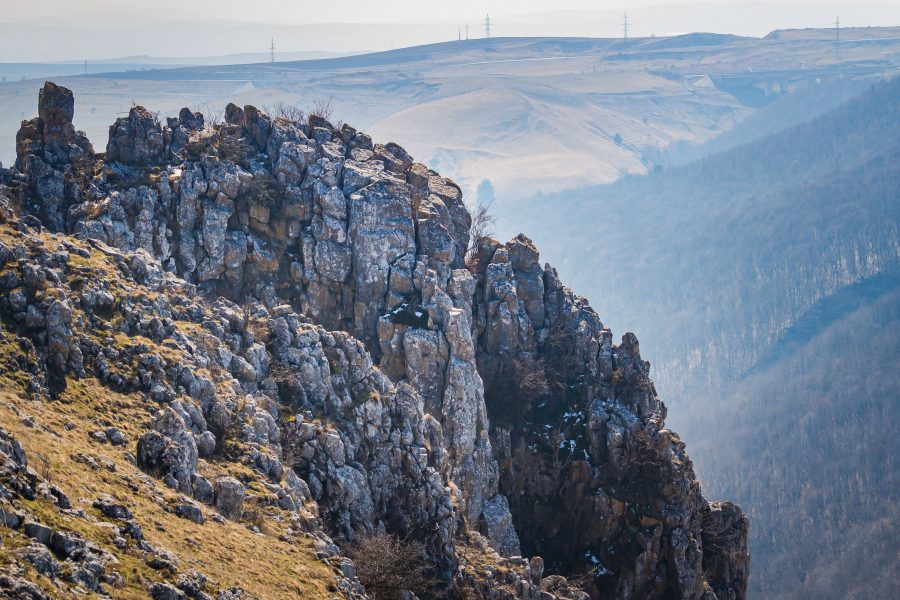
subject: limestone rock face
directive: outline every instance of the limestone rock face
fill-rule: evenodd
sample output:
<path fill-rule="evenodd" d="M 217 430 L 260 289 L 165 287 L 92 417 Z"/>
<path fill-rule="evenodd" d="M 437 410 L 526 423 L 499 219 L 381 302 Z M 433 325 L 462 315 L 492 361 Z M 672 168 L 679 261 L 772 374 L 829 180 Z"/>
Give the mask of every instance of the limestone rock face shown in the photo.
<path fill-rule="evenodd" d="M 148 432 L 141 437 L 138 444 L 138 463 L 148 471 L 156 471 L 171 481 L 171 486 L 190 494 L 192 490 L 192 480 L 197 467 L 198 452 L 195 438 L 186 426 L 182 416 L 171 407 L 167 407 L 158 414 L 152 424 L 153 431 Z"/>
<path fill-rule="evenodd" d="M 111 162 L 119 162 L 134 166 L 147 166 L 155 164 L 161 159 L 164 151 L 164 143 L 162 129 L 157 118 L 143 107 L 135 106 L 129 111 L 129 115 L 118 119 L 110 128 L 109 140 L 106 150 L 106 158 Z"/>
<path fill-rule="evenodd" d="M 237 518 L 241 516 L 242 512 L 243 503 L 245 496 L 245 488 L 243 484 L 234 478 L 230 477 L 222 477 L 217 480 L 214 487 L 215 504 L 221 513 L 228 518 Z"/>
<path fill-rule="evenodd" d="M 717 580 L 723 597 L 743 597 L 745 587 L 733 582 L 746 574 L 746 519 L 729 504 L 727 509 L 714 508 L 703 499 L 684 446 L 676 434 L 664 428 L 665 409 L 649 378 L 649 364 L 641 359 L 637 339 L 628 332 L 618 346 L 587 302 L 564 287 L 551 267 L 538 268 L 537 253 L 530 240 L 520 235 L 506 244 L 486 243 L 478 252 L 482 288 L 476 293 L 479 323 L 479 369 L 484 378 L 495 451 L 500 461 L 500 489 L 507 495 L 524 551 L 551 557 L 551 567 L 564 571 L 587 570 L 594 575 L 593 598 L 657 597 L 711 598 Z M 722 556 L 720 548 L 727 548 L 728 573 L 704 552 Z"/>
<path fill-rule="evenodd" d="M 75 130 L 73 119 L 75 112 L 74 96 L 70 90 L 47 81 L 39 94 L 37 118 L 23 122 L 16 139 L 16 170 L 27 174 L 30 187 L 31 205 L 47 226 L 59 230 L 65 227 L 65 213 L 70 203 L 80 201 L 85 188 L 85 169 L 92 163 L 94 153 L 91 144 L 83 133 Z"/>
<path fill-rule="evenodd" d="M 719 599 L 735 599 L 744 597 L 749 575 L 748 557 L 747 553 L 748 523 L 738 507 L 730 502 L 712 502 L 704 509 L 702 526 L 704 551 L 703 564 L 711 587 Z"/>
<path fill-rule="evenodd" d="M 71 232 L 111 256 L 130 280 L 159 294 L 153 305 L 114 304 L 102 286 L 82 291 L 79 304 L 35 300 L 43 278 L 64 278 L 59 265 L 25 260 L 13 278 L 0 279 L 0 313 L 33 325 L 33 342 L 46 363 L 46 386 L 74 372 L 94 375 L 116 389 L 142 391 L 163 407 L 139 441 L 137 461 L 146 471 L 228 515 L 238 515 L 236 486 L 202 477 L 197 461 L 241 447 L 241 460 L 271 486 L 273 504 L 300 514 L 312 505 L 327 534 L 348 542 L 374 530 L 422 539 L 440 576 L 488 595 L 490 587 L 467 570 L 467 549 L 499 553 L 517 589 L 512 598 L 744 598 L 747 578 L 746 519 L 734 504 L 709 504 L 702 496 L 682 441 L 664 426 L 666 409 L 653 387 L 635 335 L 625 334 L 618 345 L 587 301 L 567 289 L 524 234 L 504 243 L 487 239 L 470 249 L 470 218 L 458 186 L 416 162 L 398 144 L 378 144 L 351 127 L 336 128 L 317 116 L 303 123 L 269 116 L 251 106 L 228 105 L 225 123 L 211 127 L 187 108 L 163 127 L 152 113 L 138 106 L 112 126 L 105 161 L 89 153 L 44 151 L 46 126 L 71 123 L 71 95 L 52 85 L 42 93 L 40 118 L 22 125 L 19 170 L 26 184 L 10 193 L 54 231 Z M 70 312 L 77 309 L 95 323 L 120 312 L 128 333 L 174 344 L 186 357 L 178 368 L 162 357 L 105 350 L 75 330 Z M 91 194 L 50 190 L 81 155 L 91 160 Z M 192 340 L 173 325 L 175 317 L 198 324 L 204 336 Z M 578 591 L 557 575 L 542 579 L 545 561 L 549 572 L 581 576 L 585 589 Z M 133 378 L 110 366 L 117 360 L 136 364 Z M 66 137 L 53 133 L 50 147 Z"/>
<path fill-rule="evenodd" d="M 484 535 L 490 540 L 494 540 L 497 545 L 497 550 L 502 554 L 508 556 L 520 555 L 519 540 L 512 521 L 506 497 L 498 493 L 494 498 L 489 499 L 483 506 L 482 518 Z"/>

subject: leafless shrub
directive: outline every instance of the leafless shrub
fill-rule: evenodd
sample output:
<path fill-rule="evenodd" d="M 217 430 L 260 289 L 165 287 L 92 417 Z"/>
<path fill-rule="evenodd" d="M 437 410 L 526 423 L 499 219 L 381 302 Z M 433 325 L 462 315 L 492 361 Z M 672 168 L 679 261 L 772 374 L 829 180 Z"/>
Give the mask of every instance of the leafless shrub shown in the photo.
<path fill-rule="evenodd" d="M 279 101 L 274 104 L 263 107 L 266 113 L 275 118 L 283 118 L 296 123 L 304 123 L 307 119 L 307 111 L 297 104 L 283 101 Z"/>
<path fill-rule="evenodd" d="M 209 127 L 214 127 L 221 124 L 224 120 L 225 109 L 221 104 L 215 103 L 203 103 L 196 107 L 193 112 L 201 112 L 204 116 L 204 124 Z"/>
<path fill-rule="evenodd" d="M 303 461 L 304 461 L 302 444 L 296 440 L 296 436 L 291 436 L 283 435 L 283 439 L 281 448 L 282 452 L 281 460 L 282 464 L 294 470 L 295 474 L 303 472 Z M 291 422 L 282 424 L 282 432 L 293 432 L 297 429 L 293 426 L 296 422 L 296 417 L 287 417 L 291 419 Z"/>
<path fill-rule="evenodd" d="M 292 379 L 296 371 L 296 369 L 289 366 L 284 363 L 276 362 L 270 366 L 268 376 L 277 383 L 283 383 Z"/>
<path fill-rule="evenodd" d="M 485 397 L 492 414 L 491 420 L 503 424 L 511 424 L 524 410 L 538 402 L 551 391 L 551 380 L 544 360 L 527 355 L 520 355 L 511 360 L 502 361 L 485 379 Z"/>
<path fill-rule="evenodd" d="M 52 485 L 51 474 L 51 466 L 48 457 L 40 453 L 33 453 L 40 466 L 39 469 L 39 475 L 47 484 L 46 490 L 49 490 L 49 486 Z"/>
<path fill-rule="evenodd" d="M 267 343 L 271 338 L 271 334 L 266 322 L 258 318 L 253 318 L 247 321 L 247 330 L 254 335 L 254 339 L 263 343 Z M 253 198 L 261 202 L 268 201 L 272 201 L 275 197 L 277 191 L 273 184 L 264 192 L 258 192 Z M 251 186 L 251 190 L 254 188 Z"/>
<path fill-rule="evenodd" d="M 515 383 L 515 388 L 519 395 L 530 402 L 536 400 L 548 392 L 550 388 L 547 375 L 545 364 L 543 360 L 519 356 L 514 362 L 513 368 Z"/>
<path fill-rule="evenodd" d="M 248 496 L 244 504 L 242 516 L 245 521 L 254 526 L 261 532 L 265 533 L 267 526 L 266 515 L 262 503 L 260 499 L 254 496 Z"/>
<path fill-rule="evenodd" d="M 235 135 L 231 135 L 224 131 L 220 131 L 216 139 L 214 146 L 218 156 L 222 160 L 245 165 L 247 156 L 253 151 L 243 142 L 241 138 Z"/>
<path fill-rule="evenodd" d="M 331 122 L 334 115 L 333 102 L 331 98 L 316 98 L 309 105 L 305 107 L 297 103 L 281 101 L 263 107 L 263 110 L 273 118 L 282 118 L 292 122 L 306 124 L 309 118 L 315 116 L 323 119 L 331 123 L 336 129 L 340 129 L 343 121 Z"/>
<path fill-rule="evenodd" d="M 403 590 L 422 596 L 432 591 L 436 581 L 430 577 L 428 572 L 429 566 L 426 556 L 424 543 L 416 541 L 405 541 L 386 533 L 377 532 L 360 536 L 353 545 L 346 548 L 345 553 L 354 562 L 359 580 L 364 585 L 369 596 L 376 600 L 396 600 L 402 597 Z"/>
<path fill-rule="evenodd" d="M 245 424 L 246 399 L 238 397 L 235 408 L 227 413 L 221 424 L 210 423 L 210 427 L 217 438 L 216 455 L 232 461 L 239 460 L 245 450 L 242 440 L 242 435 Z"/>
<path fill-rule="evenodd" d="M 275 202 L 278 196 L 277 181 L 274 177 L 268 174 L 262 174 L 254 177 L 250 182 L 247 196 L 257 204 L 263 206 L 267 206 Z M 252 322 L 254 329 L 253 334 L 266 334 L 262 339 L 267 339 L 268 335 L 268 330 L 262 321 L 254 320 L 248 318 L 247 322 L 249 327 Z"/>
<path fill-rule="evenodd" d="M 334 111 L 332 100 L 331 98 L 316 98 L 313 102 L 308 112 L 310 116 L 316 116 L 330 122 Z"/>

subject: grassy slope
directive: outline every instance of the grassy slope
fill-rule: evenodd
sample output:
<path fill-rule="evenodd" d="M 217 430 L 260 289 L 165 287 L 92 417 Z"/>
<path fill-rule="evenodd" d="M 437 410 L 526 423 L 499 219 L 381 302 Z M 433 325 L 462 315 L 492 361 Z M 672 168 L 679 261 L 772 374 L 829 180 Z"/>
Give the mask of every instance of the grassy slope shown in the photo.
<path fill-rule="evenodd" d="M 258 598 L 327 598 L 334 589 L 335 567 L 314 558 L 313 542 L 305 538 L 279 539 L 289 524 L 288 514 L 273 507 L 263 508 L 265 521 L 261 534 L 249 530 L 247 522 L 216 522 L 208 518 L 202 526 L 176 516 L 166 509 L 182 497 L 159 481 L 141 472 L 129 460 L 157 405 L 139 394 L 119 394 L 103 386 L 94 379 L 72 380 L 58 401 L 30 399 L 22 373 L 10 368 L 12 356 L 22 351 L 9 330 L 0 325 L 0 426 L 14 435 L 25 449 L 31 466 L 65 491 L 75 508 L 85 510 L 84 519 L 61 513 L 51 501 L 41 498 L 25 503 L 42 522 L 56 528 L 75 531 L 115 555 L 120 561 L 118 569 L 127 585 L 110 591 L 117 598 L 147 598 L 147 586 L 163 576 L 146 565 L 132 543 L 123 551 L 111 544 L 118 530 L 91 505 L 99 495 L 109 494 L 130 508 L 150 544 L 169 550 L 179 558 L 178 573 L 195 569 L 209 578 L 208 590 L 238 586 Z M 201 459 L 199 471 L 211 480 L 226 473 L 246 480 L 257 477 L 246 466 L 222 460 L 210 462 Z M 71 262 L 92 270 L 89 276 L 117 280 L 115 266 L 100 252 L 94 249 L 88 259 L 72 254 Z M 0 526 L 4 543 L 0 548 L 0 564 L 19 563 L 12 551 L 27 542 L 21 533 Z M 127 445 L 117 447 L 92 441 L 89 433 L 115 425 L 126 435 Z M 178 360 L 173 350 L 145 338 L 119 335 L 105 341 L 119 345 L 144 344 L 157 353 Z M 69 594 L 28 567 L 29 578 L 61 597 Z M 17 235 L 6 225 L 0 227 L 0 239 L 11 246 Z M 119 282 L 116 293 L 145 294 L 138 286 L 127 287 Z M 248 483 L 248 495 L 264 494 L 261 481 Z M 46 247 L 53 250 L 59 238 L 42 233 Z M 177 322 L 176 326 L 188 331 L 194 324 Z M 93 468 L 90 464 L 114 465 L 114 469 Z M 200 505 L 207 518 L 215 509 Z M 33 427 L 23 423 L 25 417 L 34 417 Z"/>
<path fill-rule="evenodd" d="M 111 542 L 117 531 L 105 524 L 115 522 L 105 518 L 90 505 L 100 495 L 109 494 L 130 508 L 149 542 L 172 552 L 180 558 L 179 570 L 195 569 L 208 576 L 213 587 L 239 586 L 259 598 L 292 598 L 307 594 L 311 597 L 324 597 L 334 577 L 329 568 L 313 558 L 311 544 L 286 543 L 277 539 L 277 527 L 264 534 L 254 534 L 245 525 L 228 521 L 222 524 L 209 520 L 201 525 L 179 518 L 163 508 L 180 497 L 156 480 L 144 474 L 127 460 L 126 453 L 133 452 L 139 429 L 136 423 L 147 419 L 148 413 L 141 408 L 142 398 L 112 393 L 90 380 L 71 385 L 58 402 L 29 401 L 13 391 L 11 382 L 0 380 L 0 425 L 18 439 L 38 471 L 43 471 L 45 458 L 50 479 L 69 495 L 75 509 L 84 509 L 88 516 L 83 520 L 61 514 L 50 502 L 40 499 L 26 503 L 45 524 L 65 530 L 75 531 L 115 555 L 120 561 L 119 571 L 126 580 L 126 588 L 111 590 L 117 598 L 146 598 L 146 585 L 162 578 L 134 554 L 117 549 Z M 89 441 L 88 433 L 107 423 L 118 426 L 132 442 L 120 448 Z M 4 529 L 3 536 L 7 543 L 0 550 L 0 558 L 4 563 L 15 562 L 11 550 L 25 537 L 20 533 Z M 79 453 L 115 464 L 115 471 L 97 470 L 75 458 Z M 206 465 L 205 475 L 224 471 L 221 465 Z M 34 416 L 35 426 L 30 428 L 21 422 L 25 416 Z M 63 427 L 67 423 L 74 426 L 69 432 Z M 42 578 L 34 573 L 35 581 Z"/>

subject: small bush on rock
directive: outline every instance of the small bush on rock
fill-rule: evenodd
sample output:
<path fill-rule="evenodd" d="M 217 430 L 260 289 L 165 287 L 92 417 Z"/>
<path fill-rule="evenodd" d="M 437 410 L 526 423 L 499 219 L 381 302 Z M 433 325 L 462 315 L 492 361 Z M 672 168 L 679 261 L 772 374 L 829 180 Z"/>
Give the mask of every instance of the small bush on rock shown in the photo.
<path fill-rule="evenodd" d="M 376 532 L 358 537 L 354 544 L 345 549 L 347 555 L 355 564 L 358 579 L 365 586 L 367 594 L 375 600 L 396 600 L 402 598 L 404 590 L 420 596 L 429 592 L 435 582 L 428 574 L 429 566 L 426 556 L 424 543 L 416 541 L 406 541 L 382 532 Z"/>

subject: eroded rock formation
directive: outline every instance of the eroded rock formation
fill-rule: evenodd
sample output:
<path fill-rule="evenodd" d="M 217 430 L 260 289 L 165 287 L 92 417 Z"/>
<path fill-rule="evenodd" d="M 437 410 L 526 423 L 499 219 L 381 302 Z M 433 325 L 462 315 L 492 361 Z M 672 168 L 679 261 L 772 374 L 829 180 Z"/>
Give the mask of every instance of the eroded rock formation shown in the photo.
<path fill-rule="evenodd" d="M 226 451 L 237 430 L 245 461 L 269 479 L 280 507 L 297 512 L 310 500 L 329 535 L 344 540 L 375 529 L 425 540 L 441 578 L 488 590 L 460 564 L 459 539 L 482 534 L 501 555 L 537 557 L 519 564 L 515 597 L 579 597 L 570 584 L 542 576 L 577 576 L 592 598 L 744 599 L 747 574 L 746 520 L 735 505 L 706 502 L 679 437 L 664 427 L 665 408 L 654 389 L 634 335 L 626 334 L 618 345 L 586 300 L 564 286 L 527 237 L 469 245 L 471 219 L 458 186 L 415 161 L 397 144 L 378 144 L 346 124 L 339 129 L 317 116 L 304 123 L 270 117 L 254 107 L 228 105 L 225 124 L 206 127 L 202 116 L 185 109 L 164 124 L 141 106 L 111 126 L 106 156 L 95 155 L 86 139 L 74 131 L 72 93 L 48 83 L 40 95 L 39 118 L 25 123 L 17 139 L 17 160 L 0 192 L 18 212 L 35 215 L 53 232 L 74 235 L 115 256 L 129 279 L 159 292 L 154 303 L 114 302 L 104 285 L 40 302 L 35 293 L 59 265 L 30 263 L 8 248 L 4 262 L 20 260 L 19 270 L 3 281 L 3 318 L 29 323 L 47 379 L 35 376 L 34 387 L 55 394 L 65 388 L 66 376 L 93 374 L 112 387 L 145 391 L 162 409 L 138 444 L 137 459 L 144 469 L 227 515 L 240 514 L 239 489 L 227 481 L 208 482 L 195 472 L 198 459 Z M 185 349 L 181 363 L 147 355 L 113 356 L 72 325 L 72 301 L 97 328 L 117 312 L 130 332 Z M 180 319 L 200 325 L 209 343 L 188 338 L 172 324 Z M 133 361 L 136 374 L 125 376 L 112 363 Z M 213 368 L 225 379 L 210 378 L 201 371 Z"/>

